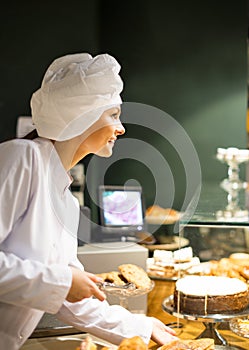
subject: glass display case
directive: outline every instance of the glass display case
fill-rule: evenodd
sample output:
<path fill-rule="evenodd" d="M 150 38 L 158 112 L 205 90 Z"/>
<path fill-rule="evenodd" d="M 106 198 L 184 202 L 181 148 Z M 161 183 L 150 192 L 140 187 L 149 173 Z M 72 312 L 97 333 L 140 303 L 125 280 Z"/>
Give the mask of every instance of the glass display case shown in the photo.
<path fill-rule="evenodd" d="M 242 189 L 240 188 L 236 195 L 236 204 L 238 207 L 239 215 L 223 215 L 227 213 L 229 202 L 227 196 L 227 191 L 219 184 L 203 184 L 201 194 L 196 209 L 190 208 L 191 215 L 187 212 L 182 215 L 179 227 L 179 236 L 189 240 L 189 245 L 192 247 L 194 255 L 199 257 L 201 262 L 205 263 L 211 260 L 227 260 L 225 258 L 229 258 L 231 254 L 240 253 L 244 256 L 249 253 L 249 221 L 247 205 L 247 188 Z M 199 338 L 206 337 L 212 337 L 215 341 L 215 349 L 223 349 L 236 350 L 240 348 L 229 345 L 227 340 L 220 333 L 219 329 L 229 329 L 238 335 L 245 338 L 249 332 L 249 308 L 243 310 L 242 314 L 233 314 L 197 315 L 187 315 L 178 313 L 169 298 L 164 300 L 163 309 L 177 317 L 203 322 L 205 329 Z M 245 335 L 235 329 L 234 323 L 242 320 L 248 322 L 247 331 Z"/>
<path fill-rule="evenodd" d="M 220 185 L 211 183 L 202 185 L 201 195 L 193 215 L 189 216 L 187 211 L 182 217 L 179 224 L 180 228 L 179 231 L 181 236 L 189 240 L 189 244 L 193 249 L 194 254 L 200 257 L 200 261 L 207 261 L 211 259 L 219 259 L 230 256 L 230 254 L 240 252 L 246 253 L 249 252 L 249 221 L 248 212 L 246 207 L 247 199 L 247 190 L 240 191 L 238 201 L 240 207 L 243 211 L 244 215 L 240 217 L 234 216 L 225 216 L 221 214 L 226 210 L 227 204 L 227 195 Z"/>

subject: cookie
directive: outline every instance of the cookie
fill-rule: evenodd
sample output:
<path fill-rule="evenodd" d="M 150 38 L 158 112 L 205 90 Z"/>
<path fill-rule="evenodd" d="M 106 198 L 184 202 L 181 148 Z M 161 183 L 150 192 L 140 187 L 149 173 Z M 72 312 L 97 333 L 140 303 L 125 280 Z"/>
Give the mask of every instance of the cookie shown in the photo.
<path fill-rule="evenodd" d="M 102 278 L 104 282 L 108 282 L 113 283 L 117 285 L 123 285 L 127 283 L 127 281 L 121 276 L 120 272 L 116 271 L 110 271 L 112 272 L 101 273 L 96 275 Z"/>
<path fill-rule="evenodd" d="M 136 288 L 145 289 L 149 289 L 151 285 L 151 281 L 144 269 L 139 266 L 132 264 L 123 264 L 119 266 L 119 270 L 122 275 L 127 281 L 135 284 Z"/>

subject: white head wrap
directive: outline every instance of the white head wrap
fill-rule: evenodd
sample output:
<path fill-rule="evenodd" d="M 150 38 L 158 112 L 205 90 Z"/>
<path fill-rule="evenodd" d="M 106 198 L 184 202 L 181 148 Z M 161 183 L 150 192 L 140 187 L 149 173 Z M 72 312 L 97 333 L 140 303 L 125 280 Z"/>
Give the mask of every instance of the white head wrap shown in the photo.
<path fill-rule="evenodd" d="M 48 138 L 59 141 L 67 140 L 81 134 L 97 121 L 104 111 L 114 106 L 120 105 L 122 102 L 120 95 L 123 88 L 123 83 L 119 75 L 120 66 L 116 59 L 107 54 L 103 54 L 93 57 L 89 54 L 85 53 L 68 55 L 57 59 L 48 67 L 42 82 L 41 88 L 32 95 L 31 101 L 32 119 L 39 136 Z"/>

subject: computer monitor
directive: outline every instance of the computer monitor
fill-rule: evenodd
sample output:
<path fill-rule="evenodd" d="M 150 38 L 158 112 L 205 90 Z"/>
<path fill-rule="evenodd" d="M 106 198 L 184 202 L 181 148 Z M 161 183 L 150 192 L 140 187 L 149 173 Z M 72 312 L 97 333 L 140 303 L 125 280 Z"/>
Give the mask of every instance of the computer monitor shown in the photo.
<path fill-rule="evenodd" d="M 102 232 L 107 233 L 114 233 L 124 235 L 130 235 L 143 230 L 145 225 L 144 218 L 145 213 L 142 189 L 140 186 L 121 186 L 105 185 L 103 186 L 99 186 L 99 205 L 100 223 L 102 228 Z"/>

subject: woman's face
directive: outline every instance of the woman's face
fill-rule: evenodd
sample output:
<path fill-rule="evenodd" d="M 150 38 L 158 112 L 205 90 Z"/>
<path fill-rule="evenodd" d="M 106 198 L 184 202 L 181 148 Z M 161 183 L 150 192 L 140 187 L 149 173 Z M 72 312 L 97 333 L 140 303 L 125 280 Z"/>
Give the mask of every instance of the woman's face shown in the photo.
<path fill-rule="evenodd" d="M 81 149 L 85 151 L 84 152 L 96 154 L 102 157 L 110 157 L 112 154 L 112 150 L 116 140 L 118 136 L 124 134 L 125 130 L 119 118 L 120 118 L 121 111 L 119 107 L 115 107 L 105 111 L 101 116 L 87 131 L 87 135 L 84 140 L 81 144 L 78 150 L 79 152 Z"/>

